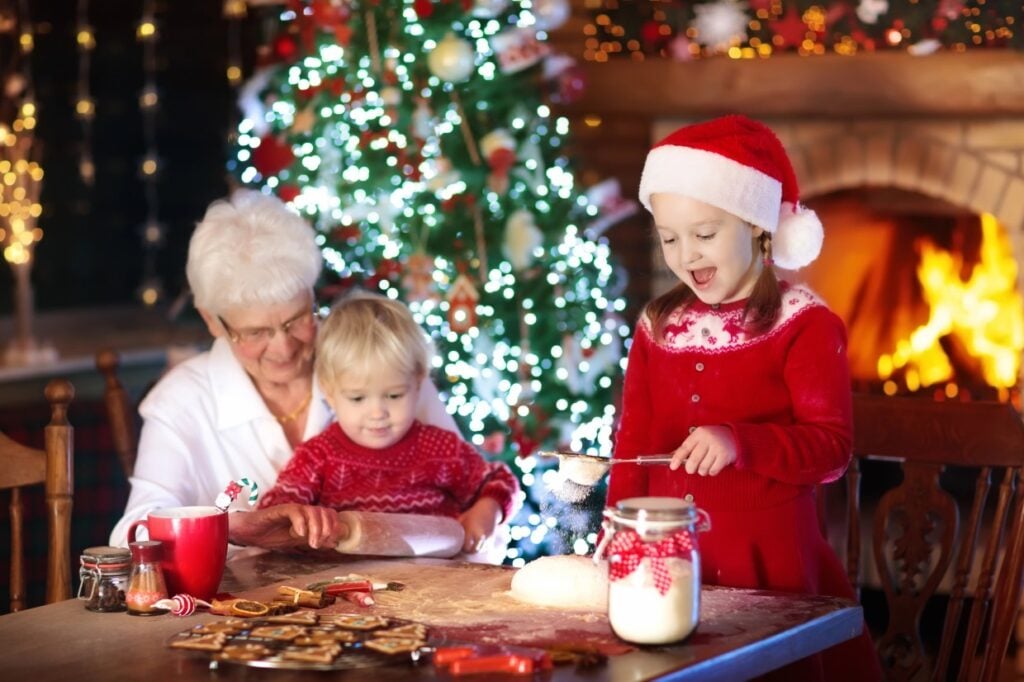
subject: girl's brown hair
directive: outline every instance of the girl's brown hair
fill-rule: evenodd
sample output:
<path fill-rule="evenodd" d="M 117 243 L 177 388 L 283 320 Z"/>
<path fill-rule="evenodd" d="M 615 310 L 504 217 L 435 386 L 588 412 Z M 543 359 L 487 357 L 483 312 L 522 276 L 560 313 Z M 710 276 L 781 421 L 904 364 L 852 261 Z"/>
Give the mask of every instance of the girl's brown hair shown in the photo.
<path fill-rule="evenodd" d="M 755 283 L 744 310 L 745 331 L 750 334 L 761 334 L 771 329 L 778 317 L 781 307 L 781 291 L 778 279 L 772 266 L 771 234 L 765 231 L 758 238 L 759 248 L 765 263 Z M 692 290 L 685 283 L 681 282 L 669 291 L 651 301 L 646 307 L 646 313 L 651 320 L 654 338 L 662 341 L 664 329 L 672 312 L 681 307 L 688 307 L 696 297 Z"/>

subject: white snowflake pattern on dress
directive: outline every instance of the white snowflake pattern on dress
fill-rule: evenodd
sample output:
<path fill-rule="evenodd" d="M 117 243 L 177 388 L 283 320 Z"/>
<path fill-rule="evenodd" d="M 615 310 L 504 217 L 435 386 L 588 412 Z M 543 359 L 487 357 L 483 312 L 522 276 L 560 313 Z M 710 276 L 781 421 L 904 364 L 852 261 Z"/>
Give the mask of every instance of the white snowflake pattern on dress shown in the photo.
<path fill-rule="evenodd" d="M 658 342 L 658 346 L 677 351 L 700 351 L 714 353 L 727 352 L 774 336 L 806 310 L 824 305 L 823 300 L 804 286 L 793 286 L 783 290 L 779 317 L 770 331 L 752 338 L 744 331 L 743 318 L 744 309 L 719 310 L 702 306 L 700 311 L 691 307 L 678 309 L 671 314 L 664 328 L 664 339 Z M 648 332 L 652 333 L 651 320 L 644 314 L 640 322 Z"/>

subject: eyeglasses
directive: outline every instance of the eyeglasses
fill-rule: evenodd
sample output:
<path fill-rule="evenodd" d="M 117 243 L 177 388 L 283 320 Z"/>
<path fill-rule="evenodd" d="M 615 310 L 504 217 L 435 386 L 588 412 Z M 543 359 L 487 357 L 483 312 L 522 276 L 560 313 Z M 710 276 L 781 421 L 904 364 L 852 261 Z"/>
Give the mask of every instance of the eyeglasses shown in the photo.
<path fill-rule="evenodd" d="M 301 340 L 312 331 L 315 325 L 315 321 L 319 319 L 319 312 L 313 308 L 309 310 L 303 310 L 276 327 L 258 327 L 239 329 L 233 329 L 219 314 L 217 318 L 224 328 L 232 342 L 241 347 L 252 350 L 267 345 L 279 331 L 287 335 Z"/>

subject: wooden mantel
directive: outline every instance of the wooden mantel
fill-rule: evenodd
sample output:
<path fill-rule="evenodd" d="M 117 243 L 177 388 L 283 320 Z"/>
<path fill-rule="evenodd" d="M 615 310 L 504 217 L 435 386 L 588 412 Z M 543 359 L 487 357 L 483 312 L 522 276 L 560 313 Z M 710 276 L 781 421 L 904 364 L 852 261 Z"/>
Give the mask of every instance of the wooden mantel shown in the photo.
<path fill-rule="evenodd" d="M 630 114 L 653 118 L 681 116 L 708 116 L 739 111 L 752 116 L 808 116 L 830 118 L 874 116 L 901 117 L 1001 117 L 1024 113 L 1024 53 L 1008 50 L 977 50 L 961 53 L 943 52 L 917 58 L 904 52 L 865 53 L 850 57 L 834 55 L 806 57 L 784 54 L 765 59 L 735 60 L 724 57 L 709 58 L 683 63 L 667 59 L 653 59 L 638 63 L 623 58 L 604 63 L 586 63 L 588 83 L 583 99 L 560 109 L 571 115 L 600 114 Z"/>

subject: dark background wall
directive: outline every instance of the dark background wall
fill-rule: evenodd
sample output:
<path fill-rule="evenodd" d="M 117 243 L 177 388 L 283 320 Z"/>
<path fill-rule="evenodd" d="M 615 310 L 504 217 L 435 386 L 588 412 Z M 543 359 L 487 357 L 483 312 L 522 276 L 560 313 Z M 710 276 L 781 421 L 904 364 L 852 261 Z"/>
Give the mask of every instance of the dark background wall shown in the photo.
<path fill-rule="evenodd" d="M 26 3 L 35 29 L 35 50 L 29 57 L 38 108 L 37 142 L 42 148 L 41 164 L 45 173 L 41 195 L 44 212 L 38 223 L 45 235 L 37 247 L 33 269 L 37 311 L 133 301 L 142 276 L 144 255 L 140 230 L 148 211 L 138 164 L 146 150 L 138 98 L 144 84 L 143 51 L 134 34 L 143 10 L 142 0 L 93 0 L 87 4 L 96 40 L 89 81 L 96 108 L 91 142 L 96 172 L 93 186 L 85 185 L 77 168 L 84 139 L 82 127 L 74 112 L 79 64 L 75 0 L 51 0 Z M 188 237 L 208 202 L 228 192 L 225 163 L 228 146 L 227 136 L 236 119 L 235 94 L 224 77 L 228 56 L 228 23 L 221 15 L 222 3 L 205 0 L 168 0 L 155 4 L 158 29 L 156 82 L 161 101 L 156 115 L 157 151 L 162 170 L 157 183 L 158 217 L 166 231 L 166 239 L 155 253 L 156 270 L 171 298 L 181 290 Z M 250 71 L 259 18 L 252 15 L 241 23 L 246 72 Z M 13 281 L 9 268 L 0 266 L 0 314 L 11 314 Z M 6 51 L 11 49 L 17 33 L 1 36 Z"/>

